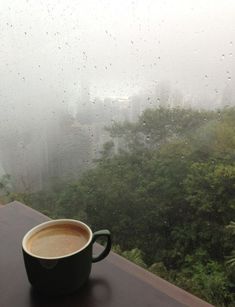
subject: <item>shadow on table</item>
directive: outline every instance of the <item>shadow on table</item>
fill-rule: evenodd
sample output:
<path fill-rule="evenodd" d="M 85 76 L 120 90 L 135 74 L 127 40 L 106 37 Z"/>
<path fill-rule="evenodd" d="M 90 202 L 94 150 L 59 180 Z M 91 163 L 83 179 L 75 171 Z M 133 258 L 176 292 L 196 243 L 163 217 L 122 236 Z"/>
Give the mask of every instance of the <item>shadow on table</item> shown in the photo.
<path fill-rule="evenodd" d="M 73 306 L 86 307 L 103 307 L 108 306 L 111 299 L 112 294 L 111 289 L 109 285 L 105 279 L 99 278 L 90 278 L 85 285 L 76 292 L 69 295 L 57 296 L 55 297 L 51 296 L 47 296 L 39 293 L 32 288 L 31 287 L 30 294 L 30 307 L 62 306 L 71 307 Z"/>

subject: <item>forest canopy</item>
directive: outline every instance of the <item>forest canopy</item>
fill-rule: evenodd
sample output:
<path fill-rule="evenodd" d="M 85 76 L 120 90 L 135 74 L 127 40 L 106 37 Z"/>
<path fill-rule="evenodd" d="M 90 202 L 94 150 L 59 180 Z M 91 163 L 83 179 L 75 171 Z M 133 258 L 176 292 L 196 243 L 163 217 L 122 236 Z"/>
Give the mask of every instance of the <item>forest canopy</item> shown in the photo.
<path fill-rule="evenodd" d="M 80 179 L 70 183 L 57 183 L 50 190 L 33 193 L 13 194 L 5 178 L 1 183 L 2 192 L 7 200 L 16 198 L 54 218 L 64 217 L 81 219 L 87 221 L 93 229 L 106 228 L 110 229 L 113 235 L 114 250 L 119 253 L 160 276 L 217 306 L 231 306 L 235 300 L 234 233 L 235 209 L 235 108 L 230 108 L 214 111 L 207 111 L 178 108 L 158 108 L 145 110 L 134 123 L 130 122 L 115 123 L 106 129 L 110 135 L 110 141 L 105 143 L 101 152 L 93 167 L 84 173 Z"/>

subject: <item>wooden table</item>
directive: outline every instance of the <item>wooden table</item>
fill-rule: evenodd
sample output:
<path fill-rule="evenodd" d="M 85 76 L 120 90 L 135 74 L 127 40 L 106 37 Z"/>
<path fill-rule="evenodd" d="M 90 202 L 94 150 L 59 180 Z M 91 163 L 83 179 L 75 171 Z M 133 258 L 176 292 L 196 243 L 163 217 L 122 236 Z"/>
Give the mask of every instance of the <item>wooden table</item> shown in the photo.
<path fill-rule="evenodd" d="M 14 202 L 0 208 L 0 307 L 37 307 L 41 306 L 45 307 L 49 306 L 80 307 L 138 307 L 174 307 L 191 306 L 189 307 L 213 306 L 161 279 L 121 257 L 114 253 L 112 253 L 103 261 L 93 265 L 91 275 L 88 283 L 75 294 L 56 298 L 49 298 L 39 295 L 33 291 L 27 279 L 22 256 L 21 245 L 22 236 L 33 226 L 50 219 L 44 215 L 18 202 Z"/>

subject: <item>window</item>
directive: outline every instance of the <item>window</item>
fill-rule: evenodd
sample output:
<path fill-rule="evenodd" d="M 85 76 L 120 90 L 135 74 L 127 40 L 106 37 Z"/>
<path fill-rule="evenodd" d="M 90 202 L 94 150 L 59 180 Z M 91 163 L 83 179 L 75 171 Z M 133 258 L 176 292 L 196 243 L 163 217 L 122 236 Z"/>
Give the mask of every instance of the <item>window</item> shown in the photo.
<path fill-rule="evenodd" d="M 0 124 L 0 146 L 1 202 L 6 203 L 13 199 L 17 199 L 54 218 L 71 217 L 87 221 L 93 228 L 110 227 L 114 237 L 114 250 L 160 276 L 218 306 L 231 306 L 234 299 L 234 270 L 235 172 L 235 98 L 234 69 L 235 5 L 233 1 L 162 1 L 106 1 L 56 1 L 11 0 L 1 3 L 0 84 L 1 119 Z"/>

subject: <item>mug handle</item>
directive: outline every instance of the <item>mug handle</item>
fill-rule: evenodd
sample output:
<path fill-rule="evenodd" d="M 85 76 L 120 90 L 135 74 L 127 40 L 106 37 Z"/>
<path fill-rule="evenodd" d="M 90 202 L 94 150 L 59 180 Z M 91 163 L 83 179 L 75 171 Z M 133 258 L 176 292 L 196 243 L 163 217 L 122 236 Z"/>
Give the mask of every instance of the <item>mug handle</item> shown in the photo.
<path fill-rule="evenodd" d="M 111 249 L 111 234 L 109 230 L 100 230 L 98 231 L 93 233 L 92 241 L 92 245 L 99 237 L 106 237 L 107 240 L 106 243 L 104 250 L 97 256 L 93 256 L 92 259 L 92 263 L 97 262 L 105 258 L 109 253 Z"/>

